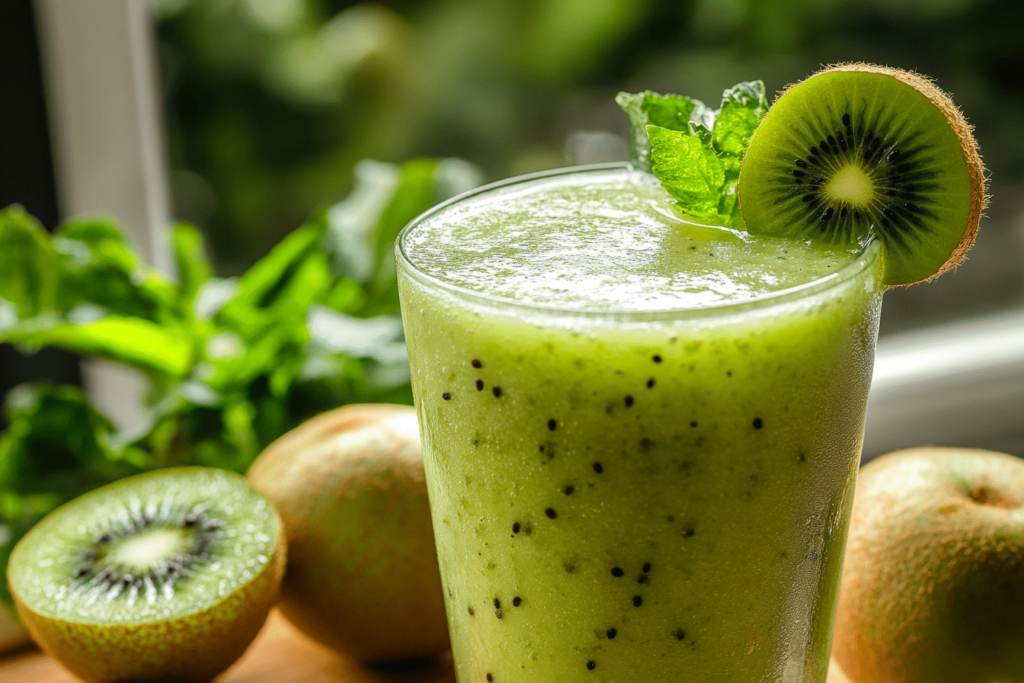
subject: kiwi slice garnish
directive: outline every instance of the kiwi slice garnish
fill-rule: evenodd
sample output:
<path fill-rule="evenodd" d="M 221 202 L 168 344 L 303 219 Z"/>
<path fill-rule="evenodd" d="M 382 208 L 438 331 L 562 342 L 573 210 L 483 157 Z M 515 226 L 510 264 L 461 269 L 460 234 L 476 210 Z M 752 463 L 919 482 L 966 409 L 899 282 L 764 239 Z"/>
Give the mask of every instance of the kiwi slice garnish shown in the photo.
<path fill-rule="evenodd" d="M 742 163 L 738 185 L 739 203 L 748 232 L 817 239 L 857 246 L 875 238 L 883 243 L 884 264 L 883 283 L 892 286 L 928 280 L 958 265 L 974 241 L 987 200 L 985 171 L 969 124 L 948 96 L 923 76 L 893 68 L 857 63 L 828 67 L 784 91 L 762 120 L 751 139 Z"/>
<path fill-rule="evenodd" d="M 276 597 L 284 569 L 286 541 L 278 515 L 269 502 L 235 473 L 206 468 L 160 470 L 122 480 L 84 495 L 55 510 L 32 529 L 16 546 L 8 563 L 8 581 L 18 609 L 37 644 L 85 681 L 208 681 L 224 670 L 243 653 L 260 629 Z"/>

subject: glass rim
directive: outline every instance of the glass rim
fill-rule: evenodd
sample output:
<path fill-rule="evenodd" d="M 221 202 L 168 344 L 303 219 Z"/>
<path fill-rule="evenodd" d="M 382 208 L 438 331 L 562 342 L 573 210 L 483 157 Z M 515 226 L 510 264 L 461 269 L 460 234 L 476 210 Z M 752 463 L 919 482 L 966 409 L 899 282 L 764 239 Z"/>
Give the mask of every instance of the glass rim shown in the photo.
<path fill-rule="evenodd" d="M 627 161 L 571 166 L 515 176 L 481 186 L 447 199 L 417 216 L 403 228 L 396 239 L 395 250 L 398 267 L 421 284 L 482 306 L 508 311 L 520 311 L 551 316 L 598 319 L 634 320 L 638 321 L 691 318 L 726 315 L 736 312 L 758 309 L 805 298 L 830 290 L 855 278 L 872 266 L 880 255 L 880 246 L 873 240 L 863 247 L 855 259 L 836 271 L 806 283 L 740 301 L 729 301 L 700 306 L 651 309 L 600 309 L 517 301 L 505 297 L 488 294 L 448 282 L 419 268 L 406 252 L 406 239 L 417 226 L 454 205 L 486 193 L 546 178 L 575 174 L 618 170 L 631 171 L 635 169 Z"/>

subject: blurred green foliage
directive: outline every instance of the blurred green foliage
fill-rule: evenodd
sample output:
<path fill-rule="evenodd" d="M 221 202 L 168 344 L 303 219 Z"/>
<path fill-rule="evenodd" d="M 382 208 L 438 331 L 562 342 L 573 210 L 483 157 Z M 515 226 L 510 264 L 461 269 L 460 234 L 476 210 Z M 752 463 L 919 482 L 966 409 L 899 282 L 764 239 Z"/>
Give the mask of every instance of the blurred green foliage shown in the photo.
<path fill-rule="evenodd" d="M 676 92 L 715 103 L 725 85 L 761 78 L 770 94 L 827 63 L 865 60 L 913 69 L 936 77 L 977 124 L 981 146 L 994 176 L 1006 184 L 1024 179 L 1024 72 L 1024 44 L 1018 32 L 1024 24 L 1024 4 L 1014 0 L 385 0 L 376 3 L 338 0 L 158 0 L 159 33 L 177 212 L 209 232 L 216 261 L 234 273 L 247 266 L 311 212 L 346 194 L 356 160 L 368 157 L 394 162 L 417 156 L 460 156 L 482 167 L 492 179 L 576 161 L 626 159 L 629 124 L 612 102 L 618 90 Z"/>
<path fill-rule="evenodd" d="M 412 404 L 409 372 L 398 303 L 394 242 L 400 228 L 432 205 L 478 184 L 481 172 L 463 161 L 417 159 L 398 166 L 365 160 L 356 167 L 354 192 L 291 233 L 238 278 L 216 278 L 199 231 L 181 222 L 170 231 L 180 280 L 174 283 L 141 261 L 118 227 L 108 219 L 84 219 L 63 224 L 52 237 L 17 205 L 0 212 L 0 340 L 29 350 L 52 346 L 125 364 L 144 373 L 150 384 L 145 423 L 126 430 L 117 429 L 77 387 L 26 384 L 8 393 L 4 408 L 8 426 L 0 436 L 0 571 L 13 545 L 40 518 L 72 497 L 125 476 L 167 466 L 203 465 L 243 472 L 265 446 L 306 418 L 347 403 L 387 402 Z M 0 602 L 9 596 L 0 580 Z"/>

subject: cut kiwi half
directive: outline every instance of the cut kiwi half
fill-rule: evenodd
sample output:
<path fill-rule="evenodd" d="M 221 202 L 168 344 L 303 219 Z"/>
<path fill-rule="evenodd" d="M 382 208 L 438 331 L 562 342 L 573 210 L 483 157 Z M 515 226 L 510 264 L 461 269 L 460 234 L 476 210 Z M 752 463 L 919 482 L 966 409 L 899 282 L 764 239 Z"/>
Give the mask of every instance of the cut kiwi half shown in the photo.
<path fill-rule="evenodd" d="M 43 649 L 84 681 L 209 681 L 233 664 L 259 632 L 277 595 L 284 569 L 286 541 L 279 518 L 271 504 L 236 474 L 208 468 L 181 468 L 157 471 L 125 479 L 86 494 L 62 506 L 39 522 L 16 546 L 9 560 L 7 575 L 15 603 L 32 636 Z"/>
<path fill-rule="evenodd" d="M 784 90 L 754 132 L 741 165 L 738 194 L 743 219 L 748 232 L 816 239 L 858 246 L 877 238 L 883 246 L 885 285 L 904 285 L 931 279 L 959 264 L 973 243 L 987 200 L 985 171 L 969 124 L 947 95 L 924 76 L 888 67 L 856 63 L 831 66 Z"/>

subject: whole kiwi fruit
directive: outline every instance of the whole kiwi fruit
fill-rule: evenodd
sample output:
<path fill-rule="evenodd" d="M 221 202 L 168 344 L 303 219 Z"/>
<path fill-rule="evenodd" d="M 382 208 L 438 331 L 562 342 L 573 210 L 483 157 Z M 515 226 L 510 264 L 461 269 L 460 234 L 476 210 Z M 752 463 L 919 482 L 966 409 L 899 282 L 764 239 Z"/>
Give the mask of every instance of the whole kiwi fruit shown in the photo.
<path fill-rule="evenodd" d="M 18 542 L 10 558 L 6 575 L 18 610 L 37 645 L 81 679 L 91 683 L 130 681 L 201 682 L 213 679 L 239 658 L 260 630 L 276 598 L 286 561 L 286 543 L 280 519 L 270 503 L 237 474 L 208 468 L 192 467 L 160 470 L 124 479 L 80 496 L 47 515 Z"/>
<path fill-rule="evenodd" d="M 1024 461 L 1009 455 L 981 450 L 927 447 L 900 451 L 878 458 L 863 466 L 856 490 L 841 585 L 833 649 L 834 658 L 854 683 L 956 683 L 1024 680 Z"/>
<path fill-rule="evenodd" d="M 783 92 L 754 131 L 742 161 L 737 191 L 744 223 L 749 232 L 822 240 L 858 247 L 875 238 L 882 243 L 884 263 L 883 282 L 888 285 L 909 284 L 933 278 L 959 264 L 974 241 L 987 200 L 987 180 L 972 129 L 951 99 L 926 77 L 908 71 L 865 63 L 848 63 L 825 68 Z"/>
<path fill-rule="evenodd" d="M 273 502 L 282 516 L 289 540 L 289 563 L 279 605 L 283 614 L 304 633 L 356 660 L 366 662 L 427 656 L 448 648 L 448 632 L 425 483 L 416 414 L 412 407 L 389 405 L 349 405 L 313 418 L 271 444 L 255 461 L 248 474 L 250 482 Z"/>

